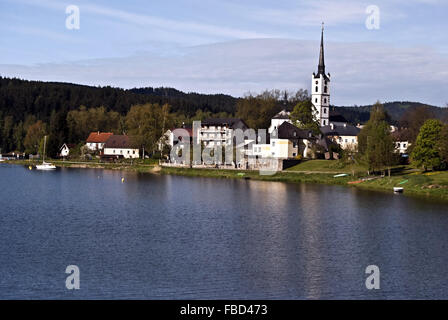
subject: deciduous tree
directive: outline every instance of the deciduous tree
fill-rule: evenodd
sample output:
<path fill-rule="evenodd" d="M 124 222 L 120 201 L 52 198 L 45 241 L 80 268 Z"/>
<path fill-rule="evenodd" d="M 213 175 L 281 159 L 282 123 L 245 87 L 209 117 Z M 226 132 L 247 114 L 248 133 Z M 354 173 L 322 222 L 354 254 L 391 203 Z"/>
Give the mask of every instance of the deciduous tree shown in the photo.
<path fill-rule="evenodd" d="M 40 120 L 39 120 L 28 128 L 27 133 L 24 140 L 24 144 L 26 153 L 31 153 L 35 154 L 39 152 L 40 147 L 42 140 L 45 136 L 46 132 L 45 124 Z"/>
<path fill-rule="evenodd" d="M 314 117 L 316 110 L 314 106 L 311 101 L 308 99 L 303 101 L 298 102 L 291 113 L 290 118 L 294 124 L 300 128 L 305 129 L 312 130 L 315 135 L 320 133 L 318 120 Z"/>
<path fill-rule="evenodd" d="M 442 123 L 438 120 L 434 119 L 430 119 L 425 121 L 425 122 L 420 129 L 418 136 L 417 136 L 415 145 L 411 154 L 411 159 L 412 163 L 419 167 L 422 167 L 425 171 L 430 168 L 434 169 L 440 166 L 442 162 L 442 156 L 440 148 L 440 141 L 442 134 Z"/>

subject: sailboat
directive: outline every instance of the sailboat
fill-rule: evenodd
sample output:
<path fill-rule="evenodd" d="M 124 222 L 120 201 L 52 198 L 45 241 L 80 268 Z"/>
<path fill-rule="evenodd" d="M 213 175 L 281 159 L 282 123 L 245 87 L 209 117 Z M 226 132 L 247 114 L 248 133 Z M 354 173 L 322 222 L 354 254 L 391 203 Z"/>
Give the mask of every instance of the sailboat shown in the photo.
<path fill-rule="evenodd" d="M 41 165 L 36 165 L 36 169 L 39 170 L 54 170 L 57 168 L 53 164 L 45 162 L 45 155 L 46 143 L 46 139 L 47 137 L 45 135 L 44 140 L 44 148 L 43 157 L 43 161 Z"/>

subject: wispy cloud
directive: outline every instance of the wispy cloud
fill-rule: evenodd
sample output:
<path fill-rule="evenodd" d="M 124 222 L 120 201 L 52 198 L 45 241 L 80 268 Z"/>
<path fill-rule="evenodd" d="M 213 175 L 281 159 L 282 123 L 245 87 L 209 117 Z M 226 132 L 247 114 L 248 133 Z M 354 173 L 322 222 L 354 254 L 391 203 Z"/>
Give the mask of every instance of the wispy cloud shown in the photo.
<path fill-rule="evenodd" d="M 67 81 L 95 85 L 110 85 L 128 88 L 144 86 L 168 86 L 187 91 L 195 91 L 209 93 L 223 92 L 239 96 L 249 91 L 255 92 L 273 88 L 295 90 L 299 88 L 309 88 L 311 76 L 317 65 L 317 42 L 275 39 L 260 39 L 258 40 L 243 40 L 211 45 L 205 45 L 185 49 L 181 55 L 162 56 L 148 53 L 125 58 L 89 60 L 68 64 L 44 64 L 32 66 L 0 65 L 4 75 L 17 76 L 29 79 Z M 327 46 L 327 69 L 332 75 L 332 100 L 336 105 L 373 103 L 374 101 L 415 100 L 444 106 L 448 99 L 442 88 L 448 86 L 448 59 L 429 49 L 420 47 L 400 48 L 382 44 L 354 43 L 345 44 L 329 42 Z"/>
<path fill-rule="evenodd" d="M 155 16 L 119 9 L 115 9 L 112 5 L 106 6 L 93 4 L 90 2 L 78 2 L 76 3 L 80 8 L 81 12 L 114 19 L 124 22 L 130 25 L 134 25 L 142 27 L 154 27 L 159 29 L 185 33 L 201 34 L 207 36 L 211 35 L 224 38 L 262 38 L 279 36 L 273 33 L 261 33 L 256 31 L 211 24 L 198 23 L 194 21 L 185 21 Z M 67 4 L 60 2 L 48 0 L 33 1 L 27 0 L 14 0 L 24 4 L 56 10 L 62 10 Z"/>

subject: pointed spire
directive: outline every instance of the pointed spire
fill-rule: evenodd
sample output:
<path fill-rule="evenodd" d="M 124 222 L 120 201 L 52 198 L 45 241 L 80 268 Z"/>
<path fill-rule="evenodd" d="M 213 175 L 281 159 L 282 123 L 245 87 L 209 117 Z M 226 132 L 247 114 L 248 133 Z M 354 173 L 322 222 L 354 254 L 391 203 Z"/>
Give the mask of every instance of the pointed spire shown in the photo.
<path fill-rule="evenodd" d="M 319 61 L 318 70 L 318 74 L 320 74 L 325 75 L 325 71 L 324 54 L 323 36 L 324 28 L 324 24 L 322 21 L 321 39 L 320 50 Z"/>

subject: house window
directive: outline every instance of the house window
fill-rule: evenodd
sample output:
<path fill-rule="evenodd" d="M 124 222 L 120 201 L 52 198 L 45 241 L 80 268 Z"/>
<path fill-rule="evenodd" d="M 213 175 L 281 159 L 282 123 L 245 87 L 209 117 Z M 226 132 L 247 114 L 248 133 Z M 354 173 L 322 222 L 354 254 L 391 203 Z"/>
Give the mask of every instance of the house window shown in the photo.
<path fill-rule="evenodd" d="M 324 84 L 327 85 L 327 81 L 325 79 Z"/>
<path fill-rule="evenodd" d="M 318 92 L 318 86 L 315 87 L 315 92 Z"/>
<path fill-rule="evenodd" d="M 113 151 L 114 155 L 115 153 L 115 148 Z"/>
<path fill-rule="evenodd" d="M 272 141 L 272 146 L 275 147 L 275 141 Z"/>
<path fill-rule="evenodd" d="M 292 156 L 295 157 L 296 155 L 296 153 L 293 153 Z"/>
<path fill-rule="evenodd" d="M 128 149 L 127 153 L 130 154 L 130 151 Z"/>
<path fill-rule="evenodd" d="M 327 103 L 327 98 L 324 98 L 324 103 Z"/>
<path fill-rule="evenodd" d="M 326 120 L 323 120 L 323 124 L 325 127 L 326 123 Z"/>
<path fill-rule="evenodd" d="M 315 81 L 316 86 L 318 83 L 318 81 Z"/>
<path fill-rule="evenodd" d="M 348 139 L 345 139 L 346 144 L 348 141 Z"/>
<path fill-rule="evenodd" d="M 317 97 L 316 99 L 315 97 L 315 103 L 319 102 L 318 101 Z"/>
<path fill-rule="evenodd" d="M 135 150 L 133 150 L 133 154 L 135 154 Z"/>
<path fill-rule="evenodd" d="M 324 87 L 324 92 L 327 93 L 327 86 Z"/>
<path fill-rule="evenodd" d="M 327 109 L 325 108 L 323 108 L 323 113 L 326 114 L 327 113 Z"/>

